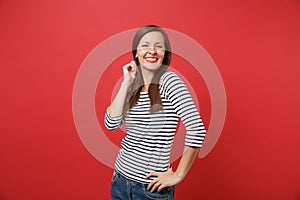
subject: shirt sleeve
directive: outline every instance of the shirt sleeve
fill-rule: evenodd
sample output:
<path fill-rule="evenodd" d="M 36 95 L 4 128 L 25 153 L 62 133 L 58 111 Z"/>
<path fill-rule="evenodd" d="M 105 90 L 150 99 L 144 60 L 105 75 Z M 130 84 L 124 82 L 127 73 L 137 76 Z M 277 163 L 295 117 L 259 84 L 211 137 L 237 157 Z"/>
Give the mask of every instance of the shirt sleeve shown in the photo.
<path fill-rule="evenodd" d="M 124 119 L 122 115 L 117 117 L 111 117 L 109 114 L 108 109 L 106 109 L 105 117 L 104 119 L 104 123 L 107 129 L 110 130 L 115 130 L 119 128 L 123 125 L 124 121 Z"/>
<path fill-rule="evenodd" d="M 163 95 L 169 100 L 174 107 L 176 112 L 185 126 L 186 128 L 185 146 L 195 147 L 199 148 L 202 147 L 202 143 L 204 139 L 206 134 L 206 130 L 202 120 L 199 113 L 189 92 L 185 84 L 175 72 L 166 72 L 162 77 L 160 83 Z"/>

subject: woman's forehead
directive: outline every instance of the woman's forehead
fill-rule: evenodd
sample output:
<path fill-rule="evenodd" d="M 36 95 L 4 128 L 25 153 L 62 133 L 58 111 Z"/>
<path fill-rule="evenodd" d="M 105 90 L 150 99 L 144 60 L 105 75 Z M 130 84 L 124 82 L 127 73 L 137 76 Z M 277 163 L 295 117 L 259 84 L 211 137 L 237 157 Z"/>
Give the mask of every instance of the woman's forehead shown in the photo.
<path fill-rule="evenodd" d="M 162 34 L 163 33 L 161 33 L 157 31 L 154 31 L 147 33 L 141 38 L 140 43 L 142 42 L 155 43 L 164 43 L 164 38 Z"/>

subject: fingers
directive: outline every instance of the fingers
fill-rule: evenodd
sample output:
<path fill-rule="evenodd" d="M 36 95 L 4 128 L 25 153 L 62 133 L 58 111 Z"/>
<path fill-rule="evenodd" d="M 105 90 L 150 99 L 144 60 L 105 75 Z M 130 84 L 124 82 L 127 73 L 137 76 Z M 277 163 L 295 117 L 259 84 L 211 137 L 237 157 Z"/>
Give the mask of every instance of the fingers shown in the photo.
<path fill-rule="evenodd" d="M 150 183 L 147 188 L 147 190 L 151 190 L 151 192 L 154 192 L 160 185 L 159 179 L 157 179 L 159 178 L 155 179 L 152 181 Z"/>
<path fill-rule="evenodd" d="M 147 179 L 153 176 L 158 176 L 160 174 L 157 172 L 152 172 L 146 175 L 146 177 Z"/>
<path fill-rule="evenodd" d="M 180 178 L 176 176 L 173 172 L 171 168 L 170 168 L 165 172 L 152 172 L 146 175 L 146 178 L 155 177 L 153 176 L 157 177 L 149 183 L 146 189 L 152 192 L 153 192 L 157 190 L 159 192 L 164 188 L 174 185 L 178 184 L 180 182 Z"/>
<path fill-rule="evenodd" d="M 159 192 L 165 187 L 167 187 L 167 185 L 163 183 L 162 182 L 161 177 L 160 179 L 161 172 L 152 172 L 146 175 L 146 177 L 147 179 L 154 176 L 157 177 L 157 178 L 151 181 L 147 187 L 148 190 L 152 190 L 150 191 L 153 192 L 156 190 Z"/>
<path fill-rule="evenodd" d="M 158 187 L 157 191 L 160 192 L 163 188 L 168 187 L 166 185 L 162 184 Z"/>
<path fill-rule="evenodd" d="M 149 183 L 147 187 L 147 190 L 150 190 L 152 188 L 153 190 L 153 185 L 155 185 L 158 180 L 156 179 L 155 179 Z"/>
<path fill-rule="evenodd" d="M 149 191 L 153 192 L 157 190 L 159 192 L 164 188 L 169 186 L 161 182 L 159 178 L 157 178 L 150 182 L 147 188 L 147 190 L 151 190 Z"/>
<path fill-rule="evenodd" d="M 125 70 L 129 72 L 136 72 L 137 67 L 136 66 L 135 61 L 131 61 L 131 62 L 123 66 L 123 70 Z"/>
<path fill-rule="evenodd" d="M 148 187 L 146 188 L 149 190 L 152 188 L 151 192 L 153 190 L 152 186 L 158 181 L 157 177 L 156 179 L 155 179 L 149 183 Z M 152 172 L 146 175 L 146 177 L 147 179 L 153 176 L 157 176 L 156 177 L 158 176 L 158 173 L 156 172 Z"/>
<path fill-rule="evenodd" d="M 130 85 L 130 83 L 131 85 L 136 76 L 137 71 L 137 67 L 134 61 L 131 61 L 131 62 L 123 66 L 123 74 L 124 78 L 123 82 Z"/>

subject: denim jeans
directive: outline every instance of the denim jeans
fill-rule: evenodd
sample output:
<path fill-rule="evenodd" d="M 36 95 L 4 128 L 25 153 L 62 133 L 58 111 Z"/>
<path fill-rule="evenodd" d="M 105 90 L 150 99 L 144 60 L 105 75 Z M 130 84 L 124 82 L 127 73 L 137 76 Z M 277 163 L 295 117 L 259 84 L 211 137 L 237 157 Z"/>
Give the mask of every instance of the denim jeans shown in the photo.
<path fill-rule="evenodd" d="M 174 198 L 174 186 L 165 188 L 159 192 L 156 191 L 154 192 L 147 190 L 147 184 L 143 184 L 135 181 L 128 180 L 115 170 L 112 179 L 111 187 L 110 192 L 112 200 L 173 200 Z"/>

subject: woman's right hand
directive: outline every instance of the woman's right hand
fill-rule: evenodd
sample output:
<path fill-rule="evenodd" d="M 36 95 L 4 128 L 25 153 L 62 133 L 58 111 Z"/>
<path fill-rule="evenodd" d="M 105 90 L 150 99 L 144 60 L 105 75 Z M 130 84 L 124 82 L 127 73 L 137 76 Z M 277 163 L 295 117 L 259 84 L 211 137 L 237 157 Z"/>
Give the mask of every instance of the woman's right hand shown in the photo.
<path fill-rule="evenodd" d="M 123 84 L 127 84 L 125 85 L 130 86 L 133 82 L 136 76 L 137 71 L 137 67 L 135 61 L 131 61 L 131 62 L 123 66 L 123 75 L 124 79 L 123 80 Z"/>
<path fill-rule="evenodd" d="M 128 90 L 130 86 L 133 82 L 136 76 L 137 71 L 137 67 L 134 61 L 131 61 L 131 62 L 123 66 L 123 81 L 118 92 L 112 102 L 108 109 L 109 115 L 112 117 L 117 117 L 123 115 L 123 111 L 125 103 Z"/>

